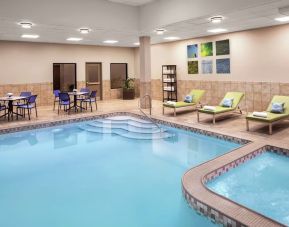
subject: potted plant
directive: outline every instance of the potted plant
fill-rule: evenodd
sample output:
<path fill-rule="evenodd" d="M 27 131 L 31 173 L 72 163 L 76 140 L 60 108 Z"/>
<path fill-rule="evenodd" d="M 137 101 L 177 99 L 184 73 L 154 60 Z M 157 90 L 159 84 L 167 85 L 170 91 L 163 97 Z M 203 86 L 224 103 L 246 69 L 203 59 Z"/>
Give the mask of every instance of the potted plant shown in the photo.
<path fill-rule="evenodd" d="M 126 78 L 128 79 L 124 80 L 123 87 L 123 99 L 126 100 L 130 100 L 135 98 L 135 88 L 134 79 L 130 78 Z"/>

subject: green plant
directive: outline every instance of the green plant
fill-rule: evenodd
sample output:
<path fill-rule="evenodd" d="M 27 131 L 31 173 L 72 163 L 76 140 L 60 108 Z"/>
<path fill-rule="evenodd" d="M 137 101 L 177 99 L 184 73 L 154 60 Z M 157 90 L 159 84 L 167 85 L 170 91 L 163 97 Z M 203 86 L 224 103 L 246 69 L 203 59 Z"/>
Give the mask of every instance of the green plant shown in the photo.
<path fill-rule="evenodd" d="M 126 78 L 128 79 L 124 80 L 123 89 L 128 90 L 134 90 L 135 84 L 134 83 L 134 79 L 132 78 Z"/>

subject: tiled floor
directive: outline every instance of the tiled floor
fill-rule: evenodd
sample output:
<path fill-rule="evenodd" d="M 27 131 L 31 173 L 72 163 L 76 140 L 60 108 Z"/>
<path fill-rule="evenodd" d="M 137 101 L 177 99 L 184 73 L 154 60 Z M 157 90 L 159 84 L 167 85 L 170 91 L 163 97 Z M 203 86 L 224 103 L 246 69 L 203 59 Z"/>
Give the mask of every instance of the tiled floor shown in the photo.
<path fill-rule="evenodd" d="M 289 147 L 289 121 L 280 122 L 273 126 L 273 135 L 268 135 L 268 126 L 260 123 L 250 123 L 250 132 L 247 132 L 245 126 L 245 112 L 242 116 L 235 114 L 230 114 L 217 118 L 216 125 L 212 125 L 211 116 L 203 114 L 200 115 L 201 123 L 197 122 L 196 112 L 189 108 L 185 110 L 179 110 L 176 117 L 173 116 L 173 111 L 167 108 L 164 115 L 162 115 L 162 103 L 159 101 L 153 101 L 152 116 L 156 118 L 160 118 L 168 121 L 180 123 L 199 128 L 243 138 L 256 141 L 257 140 L 266 140 L 267 142 L 274 141 L 274 143 L 279 142 L 281 146 Z M 21 125 L 32 124 L 36 122 L 46 122 L 52 120 L 72 118 L 106 113 L 110 112 L 125 111 L 137 113 L 140 113 L 138 106 L 138 99 L 133 100 L 120 100 L 98 101 L 98 111 L 94 109 L 92 113 L 89 111 L 75 113 L 73 112 L 69 115 L 63 112 L 61 112 L 58 116 L 57 111 L 53 111 L 53 106 L 44 106 L 38 107 L 38 118 L 36 118 L 33 112 L 31 121 L 22 118 L 8 122 L 7 119 L 1 118 L 0 121 L 0 129 Z M 150 112 L 145 109 L 146 114 Z"/>

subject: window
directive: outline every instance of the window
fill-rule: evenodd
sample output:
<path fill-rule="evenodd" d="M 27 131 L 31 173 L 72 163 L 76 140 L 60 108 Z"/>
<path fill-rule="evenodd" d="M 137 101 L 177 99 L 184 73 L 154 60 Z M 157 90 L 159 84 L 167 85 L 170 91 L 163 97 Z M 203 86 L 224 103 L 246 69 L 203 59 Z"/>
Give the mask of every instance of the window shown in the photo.
<path fill-rule="evenodd" d="M 75 87 L 76 89 L 77 85 L 76 80 L 77 82 L 76 75 L 76 63 L 53 63 L 53 90 L 68 91 L 72 91 Z"/>
<path fill-rule="evenodd" d="M 122 87 L 123 83 L 127 78 L 127 63 L 111 63 L 110 68 L 110 73 L 111 85 L 111 89 L 123 88 Z"/>

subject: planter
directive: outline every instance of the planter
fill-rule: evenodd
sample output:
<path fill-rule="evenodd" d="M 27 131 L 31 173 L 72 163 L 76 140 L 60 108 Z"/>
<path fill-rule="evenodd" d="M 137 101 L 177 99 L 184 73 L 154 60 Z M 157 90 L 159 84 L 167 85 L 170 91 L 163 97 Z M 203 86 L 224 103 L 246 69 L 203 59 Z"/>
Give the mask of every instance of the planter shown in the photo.
<path fill-rule="evenodd" d="M 133 89 L 123 89 L 123 99 L 126 100 L 131 100 L 135 98 L 135 90 Z"/>

